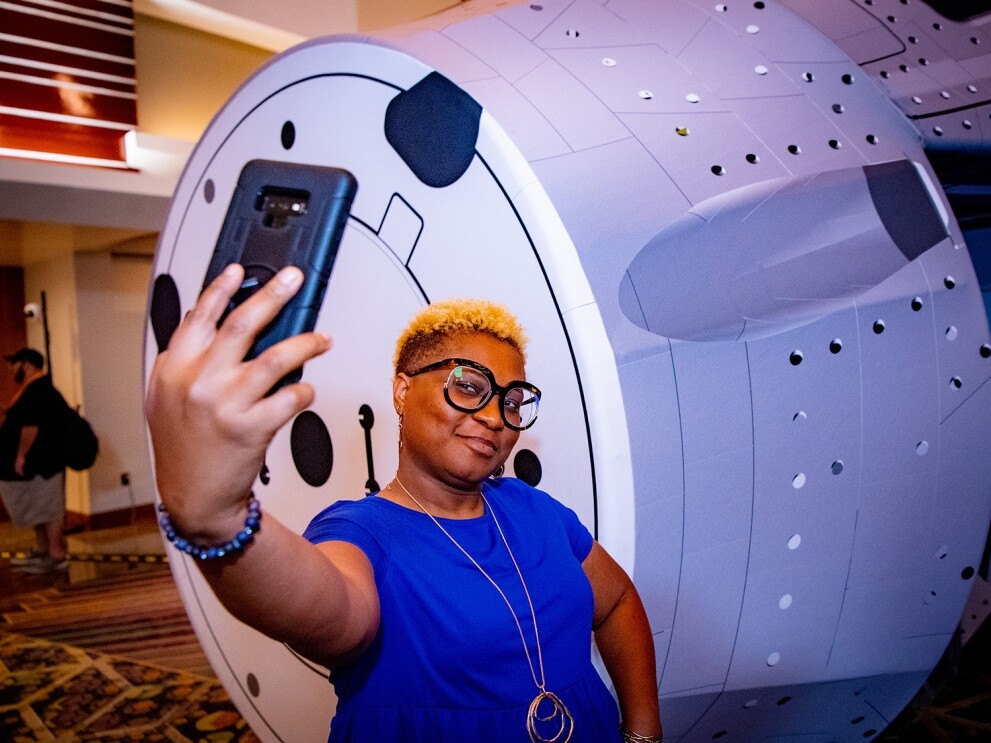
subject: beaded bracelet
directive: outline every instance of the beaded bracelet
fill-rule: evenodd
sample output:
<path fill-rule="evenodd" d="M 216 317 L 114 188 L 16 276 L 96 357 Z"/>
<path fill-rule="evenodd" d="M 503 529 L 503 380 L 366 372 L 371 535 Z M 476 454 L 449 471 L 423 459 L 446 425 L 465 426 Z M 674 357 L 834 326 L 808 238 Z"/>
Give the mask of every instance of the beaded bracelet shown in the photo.
<path fill-rule="evenodd" d="M 662 736 L 644 736 L 625 728 L 620 727 L 624 743 L 662 743 Z"/>
<path fill-rule="evenodd" d="M 209 560 L 240 553 L 254 538 L 254 534 L 260 531 L 261 511 L 260 502 L 252 495 L 248 503 L 248 512 L 243 529 L 230 540 L 220 545 L 202 545 L 192 542 L 178 532 L 172 523 L 170 516 L 162 503 L 157 506 L 160 515 L 159 524 L 167 540 L 175 546 L 180 551 L 200 560 Z"/>

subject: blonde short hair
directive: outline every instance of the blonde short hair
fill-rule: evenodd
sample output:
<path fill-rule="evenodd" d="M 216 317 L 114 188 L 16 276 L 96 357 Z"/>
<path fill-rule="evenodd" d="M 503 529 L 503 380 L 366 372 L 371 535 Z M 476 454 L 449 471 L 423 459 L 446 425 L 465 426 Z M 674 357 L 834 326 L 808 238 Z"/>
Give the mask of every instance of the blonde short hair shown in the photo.
<path fill-rule="evenodd" d="M 522 327 L 514 315 L 503 305 L 483 299 L 456 298 L 431 303 L 417 313 L 398 339 L 393 361 L 396 373 L 408 373 L 421 364 L 425 356 L 441 346 L 451 337 L 464 334 L 485 333 L 508 343 L 518 351 L 525 363 L 525 350 L 528 340 Z"/>

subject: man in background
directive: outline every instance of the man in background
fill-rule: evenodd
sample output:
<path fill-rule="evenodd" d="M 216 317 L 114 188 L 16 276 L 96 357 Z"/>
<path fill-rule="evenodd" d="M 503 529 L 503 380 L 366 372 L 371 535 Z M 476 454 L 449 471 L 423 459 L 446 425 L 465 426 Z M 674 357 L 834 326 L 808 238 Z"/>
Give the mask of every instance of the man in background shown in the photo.
<path fill-rule="evenodd" d="M 11 558 L 11 564 L 28 573 L 39 574 L 65 570 L 68 566 L 64 533 L 65 504 L 64 483 L 64 466 L 55 448 L 59 417 L 67 404 L 44 371 L 44 356 L 34 348 L 24 348 L 4 358 L 11 366 L 17 388 L 7 408 L 0 430 L 0 496 L 15 525 L 19 527 L 34 527 L 37 548 L 25 556 Z"/>

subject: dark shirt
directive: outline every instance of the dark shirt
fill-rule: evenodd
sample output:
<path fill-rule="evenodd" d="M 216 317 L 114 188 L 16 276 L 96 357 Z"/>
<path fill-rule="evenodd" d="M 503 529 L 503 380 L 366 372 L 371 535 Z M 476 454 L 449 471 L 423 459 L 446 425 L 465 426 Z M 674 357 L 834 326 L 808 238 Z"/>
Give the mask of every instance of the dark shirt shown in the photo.
<path fill-rule="evenodd" d="M 29 480 L 39 475 L 47 479 L 63 469 L 54 445 L 58 433 L 58 421 L 67 404 L 62 396 L 54 387 L 49 376 L 45 374 L 29 384 L 9 408 L 0 427 L 0 480 Z M 38 426 L 38 434 L 26 457 L 24 476 L 18 475 L 13 468 L 19 446 L 22 427 Z"/>

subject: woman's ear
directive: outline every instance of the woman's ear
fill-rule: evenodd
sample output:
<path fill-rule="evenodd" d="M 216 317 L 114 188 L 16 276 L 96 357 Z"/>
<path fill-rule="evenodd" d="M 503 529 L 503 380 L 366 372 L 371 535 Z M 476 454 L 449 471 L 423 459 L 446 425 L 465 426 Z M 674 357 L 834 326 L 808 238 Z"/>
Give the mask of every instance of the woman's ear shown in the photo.
<path fill-rule="evenodd" d="M 406 397 L 410 381 L 410 377 L 404 373 L 399 372 L 395 376 L 393 382 L 393 395 L 394 407 L 397 413 L 401 416 L 404 411 L 406 403 Z"/>

